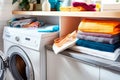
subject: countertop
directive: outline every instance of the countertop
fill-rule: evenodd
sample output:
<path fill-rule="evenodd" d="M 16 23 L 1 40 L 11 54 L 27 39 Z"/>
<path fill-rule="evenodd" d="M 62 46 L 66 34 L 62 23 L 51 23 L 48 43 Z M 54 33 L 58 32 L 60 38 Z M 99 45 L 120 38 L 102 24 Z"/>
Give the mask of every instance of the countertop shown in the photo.
<path fill-rule="evenodd" d="M 58 55 L 62 55 L 70 57 L 75 59 L 79 61 L 87 62 L 87 63 L 96 65 L 104 68 L 116 71 L 120 72 L 120 62 L 118 61 L 114 61 L 102 58 L 90 55 L 78 52 L 68 49 L 64 51 L 59 53 Z M 47 44 L 46 49 L 53 51 L 52 49 L 52 45 L 48 45 Z"/>

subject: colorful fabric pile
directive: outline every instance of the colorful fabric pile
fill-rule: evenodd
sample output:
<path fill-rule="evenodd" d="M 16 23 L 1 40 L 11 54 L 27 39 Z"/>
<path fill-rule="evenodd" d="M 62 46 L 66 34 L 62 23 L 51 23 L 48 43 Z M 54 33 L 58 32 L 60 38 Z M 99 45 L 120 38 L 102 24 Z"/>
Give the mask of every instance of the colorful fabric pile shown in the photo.
<path fill-rule="evenodd" d="M 78 32 L 77 36 L 78 40 L 76 43 L 76 45 L 86 47 L 92 49 L 101 50 L 99 51 L 113 52 L 118 48 L 120 47 L 120 22 L 118 21 L 103 20 L 87 19 L 83 19 L 80 23 L 79 27 L 78 28 Z"/>
<path fill-rule="evenodd" d="M 55 24 L 50 24 L 43 22 L 45 21 L 39 20 L 38 19 L 34 17 L 24 18 L 26 17 L 21 17 L 19 18 L 14 18 L 10 20 L 9 19 L 9 24 L 7 24 L 11 27 L 22 28 L 35 29 L 39 32 L 55 32 L 59 31 L 59 25 Z"/>
<path fill-rule="evenodd" d="M 44 25 L 44 22 L 39 20 L 36 19 L 38 18 L 32 17 L 28 18 L 22 17 L 20 18 L 14 18 L 10 20 L 9 21 L 9 25 L 12 27 L 25 28 L 39 28 L 39 27 Z"/>
<path fill-rule="evenodd" d="M 39 29 L 38 27 L 38 32 L 54 32 L 59 31 L 59 25 L 55 25 L 45 24 L 45 25 L 40 27 Z"/>
<path fill-rule="evenodd" d="M 72 6 L 62 7 L 60 7 L 60 11 L 66 11 L 75 12 L 78 11 L 76 12 L 83 11 L 96 11 L 96 4 L 88 4 L 84 2 L 74 2 L 73 1 Z"/>

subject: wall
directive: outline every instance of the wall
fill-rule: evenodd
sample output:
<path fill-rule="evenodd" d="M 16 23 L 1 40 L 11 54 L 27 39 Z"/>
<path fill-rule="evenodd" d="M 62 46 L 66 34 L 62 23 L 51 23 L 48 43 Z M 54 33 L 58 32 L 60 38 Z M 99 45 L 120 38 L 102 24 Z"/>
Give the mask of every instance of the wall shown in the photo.
<path fill-rule="evenodd" d="M 13 18 L 13 17 L 21 17 L 20 15 L 18 16 L 17 14 L 16 16 L 12 15 L 12 10 L 19 10 L 17 5 L 18 5 L 18 3 L 16 3 L 14 5 L 12 5 L 12 0 L 0 0 L 0 50 L 2 50 L 3 51 L 3 39 L 2 40 L 3 30 L 5 25 L 6 26 L 8 22 L 8 20 L 10 20 L 11 18 Z M 47 19 L 43 17 L 41 19 L 43 19 L 44 21 L 55 24 L 55 23 L 59 23 L 59 21 L 58 21 L 58 17 L 54 17 L 55 19 L 54 19 L 55 21 L 52 21 L 52 22 L 48 21 L 49 19 L 51 19 L 51 17 L 48 17 Z M 27 16 L 24 16 L 24 17 L 27 17 Z M 43 0 L 42 1 L 43 2 Z M 22 16 L 23 17 L 23 16 Z M 29 17 L 29 16 L 28 17 Z"/>
<path fill-rule="evenodd" d="M 11 12 L 13 8 L 12 7 L 12 0 L 0 0 L 0 50 L 3 50 L 3 42 L 2 38 L 3 32 L 3 28 L 6 24 L 7 26 L 7 22 L 11 17 L 12 19 L 12 12 Z"/>

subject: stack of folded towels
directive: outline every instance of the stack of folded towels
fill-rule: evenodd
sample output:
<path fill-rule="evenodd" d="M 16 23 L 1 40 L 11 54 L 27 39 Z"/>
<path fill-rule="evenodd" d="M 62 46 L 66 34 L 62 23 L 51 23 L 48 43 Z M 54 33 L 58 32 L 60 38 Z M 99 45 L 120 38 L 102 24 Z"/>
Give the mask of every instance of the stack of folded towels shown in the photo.
<path fill-rule="evenodd" d="M 76 43 L 76 45 L 86 47 L 92 49 L 103 51 L 108 52 L 113 52 L 118 48 L 120 47 L 120 22 L 118 21 L 109 20 L 105 20 L 89 19 L 83 19 L 80 23 L 78 29 L 77 37 L 78 39 Z"/>

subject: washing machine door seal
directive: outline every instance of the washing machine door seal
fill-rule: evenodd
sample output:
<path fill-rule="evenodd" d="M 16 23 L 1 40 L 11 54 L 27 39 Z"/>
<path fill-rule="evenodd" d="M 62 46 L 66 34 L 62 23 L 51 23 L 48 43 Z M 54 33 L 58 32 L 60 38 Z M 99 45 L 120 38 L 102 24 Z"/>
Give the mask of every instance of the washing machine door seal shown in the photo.
<path fill-rule="evenodd" d="M 5 69 L 3 60 L 1 56 L 0 57 L 0 80 L 3 80 L 4 74 L 4 69 Z"/>
<path fill-rule="evenodd" d="M 2 53 L 4 52 L 0 51 L 0 80 L 3 80 L 4 79 L 4 75 L 6 68 L 6 56 Z"/>
<path fill-rule="evenodd" d="M 4 80 L 3 79 L 5 75 L 4 73 L 5 73 L 6 68 L 10 68 L 9 69 L 15 80 L 34 80 L 34 72 L 30 61 L 28 57 L 22 48 L 21 48 L 17 46 L 12 46 L 8 49 L 7 53 L 7 57 L 4 56 L 6 55 L 0 55 L 0 80 Z"/>

